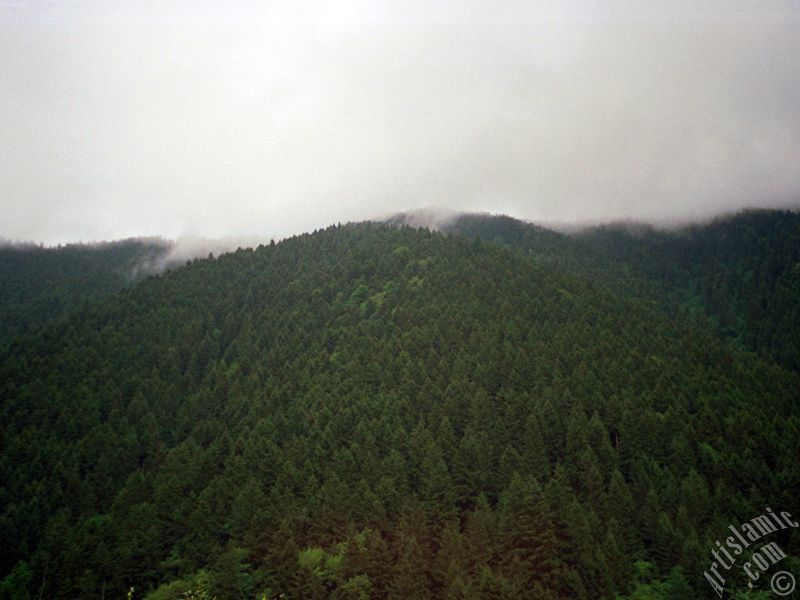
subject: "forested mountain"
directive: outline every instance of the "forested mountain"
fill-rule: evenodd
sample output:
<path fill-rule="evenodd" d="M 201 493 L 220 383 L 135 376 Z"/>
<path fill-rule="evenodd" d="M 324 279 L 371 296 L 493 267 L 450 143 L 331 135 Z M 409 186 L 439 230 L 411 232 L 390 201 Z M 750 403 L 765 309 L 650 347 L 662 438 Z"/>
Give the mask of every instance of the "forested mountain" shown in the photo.
<path fill-rule="evenodd" d="M 750 339 L 687 311 L 671 311 L 647 290 L 673 286 L 676 296 L 713 314 L 715 297 L 723 311 L 732 286 L 748 291 L 733 274 L 751 268 L 753 281 L 765 281 L 760 257 L 773 257 L 766 228 L 753 238 L 753 248 L 704 241 L 720 252 L 703 267 L 677 254 L 678 285 L 670 281 L 671 257 L 649 273 L 643 253 L 656 252 L 663 233 L 600 232 L 577 239 L 508 222 L 521 230 L 519 241 L 478 232 L 481 239 L 375 224 L 340 226 L 190 264 L 125 288 L 101 301 L 82 304 L 34 335 L 19 337 L 0 350 L 0 397 L 2 401 L 0 477 L 1 598 L 274 598 L 614 598 L 704 598 L 713 595 L 703 576 L 714 544 L 731 522 L 745 521 L 771 507 L 796 512 L 800 477 L 800 377 L 781 353 L 748 351 Z M 800 535 L 787 529 L 777 538 L 789 556 L 800 556 Z M 771 271 L 777 289 L 796 281 L 783 261 Z M 707 280 L 722 260 L 727 288 Z M 688 239 L 725 240 L 700 229 Z M 711 299 L 683 292 L 708 285 Z M 768 321 L 777 297 L 765 291 Z M 734 315 L 752 299 L 742 290 Z M 777 218 L 796 227 L 795 214 Z"/>
<path fill-rule="evenodd" d="M 696 312 L 706 312 L 720 333 L 796 371 L 800 370 L 800 212 L 752 211 L 675 231 L 646 230 L 638 234 L 624 229 L 593 229 L 580 238 L 590 252 L 622 262 L 634 272 L 661 283 L 670 291 L 670 296 Z"/>
<path fill-rule="evenodd" d="M 480 215 L 461 215 L 442 227 L 446 232 L 473 237 L 519 249 L 537 259 L 558 267 L 581 273 L 616 292 L 631 294 L 660 303 L 667 309 L 705 315 L 719 334 L 796 371 L 800 370 L 800 213 L 791 211 L 753 210 L 715 220 L 708 224 L 669 229 L 658 229 L 645 225 L 624 225 L 592 227 L 567 235 L 509 218 Z"/>
<path fill-rule="evenodd" d="M 138 240 L 131 239 L 118 242 L 89 245 L 77 244 L 49 248 L 26 244 L 0 244 L 0 344 L 15 336 L 32 331 L 47 321 L 60 317 L 83 302 L 98 300 L 108 296 L 148 273 L 148 265 L 155 264 L 168 248 L 168 243 L 155 239 Z"/>

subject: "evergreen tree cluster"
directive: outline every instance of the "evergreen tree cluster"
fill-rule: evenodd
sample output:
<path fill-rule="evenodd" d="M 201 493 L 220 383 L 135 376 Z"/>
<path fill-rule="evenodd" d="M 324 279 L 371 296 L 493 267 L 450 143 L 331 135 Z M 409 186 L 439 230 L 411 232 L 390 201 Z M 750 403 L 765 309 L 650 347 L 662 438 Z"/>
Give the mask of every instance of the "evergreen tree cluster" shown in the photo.
<path fill-rule="evenodd" d="M 367 223 L 335 227 L 189 264 L 93 302 L 82 302 L 62 318 L 0 347 L 0 440 L 0 598 L 304 598 L 670 598 L 707 598 L 708 552 L 730 522 L 761 514 L 765 505 L 795 512 L 800 480 L 800 377 L 781 353 L 754 352 L 708 318 L 670 309 L 652 293 L 666 282 L 623 259 L 600 269 L 601 256 L 582 258 L 583 242 L 536 230 L 516 244 L 479 232 L 479 238 Z M 800 555 L 800 536 L 787 530 L 780 541 L 788 554 Z M 704 285 L 703 267 L 692 267 L 695 285 Z M 772 275 L 787 282 L 784 265 Z M 530 245 L 542 234 L 550 246 Z"/>
<path fill-rule="evenodd" d="M 141 279 L 166 255 L 169 244 L 157 239 L 130 240 L 92 245 L 77 244 L 48 248 L 27 244 L 0 244 L 0 345 L 16 336 L 32 332 L 47 322 L 66 316 L 73 309 L 85 302 L 98 301 Z"/>
<path fill-rule="evenodd" d="M 790 211 L 750 210 L 731 216 L 719 218 L 707 224 L 670 229 L 657 229 L 646 225 L 624 224 L 588 228 L 566 235 L 506 217 L 462 215 L 444 229 L 449 232 L 487 240 L 516 249 L 550 265 L 580 273 L 617 293 L 648 298 L 670 311 L 678 310 L 705 317 L 718 334 L 796 371 L 800 370 L 800 213 Z"/>

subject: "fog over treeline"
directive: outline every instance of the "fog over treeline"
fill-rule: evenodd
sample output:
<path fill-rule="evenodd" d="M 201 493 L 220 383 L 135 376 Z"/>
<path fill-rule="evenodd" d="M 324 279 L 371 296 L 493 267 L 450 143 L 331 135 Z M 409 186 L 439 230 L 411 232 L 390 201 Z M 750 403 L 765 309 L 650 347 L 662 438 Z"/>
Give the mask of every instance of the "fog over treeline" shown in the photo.
<path fill-rule="evenodd" d="M 6 2 L 0 5 L 0 237 L 51 244 L 132 237 L 277 239 L 337 222 L 380 218 L 422 206 L 505 214 L 540 223 L 606 222 L 624 220 L 683 223 L 749 207 L 796 207 L 800 194 L 800 10 L 796 2 L 680 1 L 604 2 L 551 0 L 544 2 L 380 2 Z"/>
<path fill-rule="evenodd" d="M 695 217 L 649 220 L 621 219 L 617 220 L 531 221 L 499 213 L 481 212 L 463 212 L 441 207 L 423 207 L 410 210 L 384 214 L 369 221 L 396 226 L 407 226 L 443 232 L 448 235 L 463 234 L 458 225 L 461 220 L 484 219 L 488 222 L 499 218 L 506 222 L 510 219 L 522 225 L 532 225 L 572 237 L 579 237 L 600 230 L 623 230 L 636 236 L 654 231 L 685 232 L 717 222 L 727 222 L 747 215 L 775 212 L 770 209 L 747 209 L 730 211 L 703 218 Z M 0 249 L 14 249 L 24 251 L 71 251 L 88 249 L 102 251 L 114 246 L 136 244 L 153 250 L 138 260 L 129 273 L 131 279 L 162 272 L 194 260 L 209 257 L 215 257 L 244 248 L 253 249 L 263 245 L 279 242 L 284 238 L 267 237 L 254 235 L 242 236 L 233 235 L 215 238 L 182 235 L 172 239 L 153 236 L 142 236 L 116 240 L 46 244 L 39 242 L 11 240 L 0 238 Z M 800 204 L 788 207 L 788 211 L 798 214 L 800 210 Z"/>

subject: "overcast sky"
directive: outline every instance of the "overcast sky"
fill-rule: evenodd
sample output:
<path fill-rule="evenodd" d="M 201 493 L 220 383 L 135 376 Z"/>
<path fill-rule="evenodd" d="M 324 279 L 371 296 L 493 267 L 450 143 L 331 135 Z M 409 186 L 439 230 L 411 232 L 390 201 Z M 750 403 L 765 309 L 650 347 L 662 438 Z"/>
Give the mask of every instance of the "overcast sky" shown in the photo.
<path fill-rule="evenodd" d="M 748 206 L 786 206 L 800 203 L 800 2 L 674 0 L 539 2 L 405 0 L 401 2 L 206 2 L 0 1 L 0 237 L 47 242 L 110 239 L 138 235 L 253 236 L 278 237 L 338 222 L 379 217 L 397 211 L 429 206 L 507 213 L 525 219 L 549 221 L 696 218 Z"/>

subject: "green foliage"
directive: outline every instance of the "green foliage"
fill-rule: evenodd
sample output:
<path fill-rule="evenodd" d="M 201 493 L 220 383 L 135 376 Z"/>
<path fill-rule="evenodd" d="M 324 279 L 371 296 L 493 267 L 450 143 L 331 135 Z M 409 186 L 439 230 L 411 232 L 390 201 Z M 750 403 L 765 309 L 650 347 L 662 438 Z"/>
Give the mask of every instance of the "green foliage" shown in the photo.
<path fill-rule="evenodd" d="M 337 577 L 342 565 L 344 548 L 339 548 L 337 553 L 334 554 L 326 552 L 323 548 L 310 548 L 300 552 L 298 556 L 298 563 L 301 568 L 309 571 L 315 576 L 324 579 L 333 580 Z"/>
<path fill-rule="evenodd" d="M 28 591 L 31 587 L 33 574 L 29 564 L 24 561 L 20 561 L 14 567 L 0 582 L 0 600 L 30 600 L 32 594 Z"/>
<path fill-rule="evenodd" d="M 176 580 L 161 585 L 155 590 L 146 595 L 144 600 L 216 600 L 217 596 L 211 596 L 212 579 L 211 575 L 205 570 L 201 570 L 186 580 Z"/>
<path fill-rule="evenodd" d="M 168 244 L 160 240 L 132 240 L 95 245 L 71 245 L 48 248 L 30 245 L 0 245 L 0 345 L 16 336 L 32 332 L 49 321 L 63 317 L 86 302 L 101 300 L 138 280 L 157 267 L 169 248 Z"/>
<path fill-rule="evenodd" d="M 706 318 L 717 333 L 796 371 L 800 370 L 800 213 L 787 211 L 751 210 L 732 216 L 719 218 L 711 223 L 663 231 L 646 225 L 618 225 L 589 228 L 569 237 L 506 217 L 461 216 L 446 228 L 451 233 L 490 240 L 522 252 L 543 263 L 583 273 L 598 285 L 618 293 L 633 294 L 668 311 L 680 310 L 688 318 Z M 569 289 L 558 290 L 569 299 Z"/>
<path fill-rule="evenodd" d="M 748 351 L 715 325 L 654 301 L 648 277 L 581 257 L 580 247 L 557 260 L 558 251 L 578 243 L 552 232 L 520 233 L 529 251 L 497 246 L 487 234 L 481 243 L 422 230 L 364 224 L 331 228 L 270 245 L 192 263 L 96 302 L 0 348 L 0 482 L 0 588 L 8 598 L 124 597 L 133 586 L 136 597 L 162 598 L 405 598 L 674 598 L 704 590 L 701 559 L 732 520 L 750 518 L 766 505 L 787 510 L 797 498 L 800 380 L 787 361 L 776 363 L 770 353 Z"/>
<path fill-rule="evenodd" d="M 191 593 L 192 587 L 192 582 L 184 580 L 176 580 L 174 581 L 160 585 L 157 589 L 147 595 L 144 600 L 183 600 L 187 595 Z"/>

